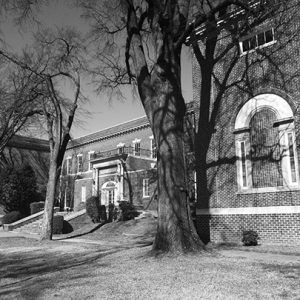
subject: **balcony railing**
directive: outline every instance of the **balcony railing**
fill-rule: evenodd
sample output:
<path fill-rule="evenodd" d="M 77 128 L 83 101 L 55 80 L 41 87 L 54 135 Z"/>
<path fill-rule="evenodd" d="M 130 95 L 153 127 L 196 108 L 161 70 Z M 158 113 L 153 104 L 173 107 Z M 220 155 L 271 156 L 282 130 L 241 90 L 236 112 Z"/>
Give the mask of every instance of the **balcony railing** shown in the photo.
<path fill-rule="evenodd" d="M 116 148 L 111 150 L 103 151 L 96 153 L 95 152 L 91 159 L 100 159 L 113 157 L 120 156 L 124 154 L 130 154 L 139 157 L 156 158 L 153 155 L 152 151 L 147 149 L 141 149 L 141 148 L 137 150 L 133 147 L 129 146 L 130 147 L 127 147 L 123 146 L 125 147 Z"/>

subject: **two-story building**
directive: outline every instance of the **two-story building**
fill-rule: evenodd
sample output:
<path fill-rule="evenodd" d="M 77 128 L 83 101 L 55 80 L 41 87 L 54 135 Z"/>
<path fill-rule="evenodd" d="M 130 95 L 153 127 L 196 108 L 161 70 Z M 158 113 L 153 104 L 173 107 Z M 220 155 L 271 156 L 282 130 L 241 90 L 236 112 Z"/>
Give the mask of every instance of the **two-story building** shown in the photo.
<path fill-rule="evenodd" d="M 76 208 L 89 197 L 94 195 L 99 196 L 102 205 L 107 205 L 112 202 L 117 205 L 119 201 L 129 201 L 139 208 L 151 208 L 156 207 L 155 191 L 156 187 L 156 148 L 148 121 L 146 117 L 143 117 L 113 126 L 109 128 L 70 141 L 65 156 L 63 173 L 61 179 L 61 195 L 62 207 L 67 207 Z"/>

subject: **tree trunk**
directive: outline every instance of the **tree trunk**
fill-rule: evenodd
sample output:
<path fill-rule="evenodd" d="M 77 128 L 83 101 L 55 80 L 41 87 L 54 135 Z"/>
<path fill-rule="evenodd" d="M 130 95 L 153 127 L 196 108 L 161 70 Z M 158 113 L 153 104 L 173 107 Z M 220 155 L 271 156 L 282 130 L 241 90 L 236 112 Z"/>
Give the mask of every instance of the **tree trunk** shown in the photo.
<path fill-rule="evenodd" d="M 51 240 L 52 238 L 52 230 L 53 220 L 54 208 L 55 196 L 57 180 L 58 176 L 57 175 L 58 170 L 56 160 L 51 157 L 50 164 L 49 173 L 49 177 L 47 186 L 47 190 L 43 218 L 41 230 L 41 234 L 40 239 L 43 240 Z"/>
<path fill-rule="evenodd" d="M 160 105 L 153 111 L 151 124 L 158 150 L 157 162 L 158 182 L 158 226 L 154 244 L 152 250 L 167 252 L 182 252 L 193 251 L 201 249 L 204 245 L 197 234 L 195 227 L 191 218 L 186 179 L 184 150 L 183 127 L 185 111 L 185 104 L 181 93 L 180 86 L 176 84 L 176 80 L 170 82 L 169 79 L 176 76 L 173 72 L 172 76 L 166 77 L 162 81 L 160 76 L 155 76 L 157 86 L 159 81 L 160 90 L 157 99 L 152 99 Z"/>

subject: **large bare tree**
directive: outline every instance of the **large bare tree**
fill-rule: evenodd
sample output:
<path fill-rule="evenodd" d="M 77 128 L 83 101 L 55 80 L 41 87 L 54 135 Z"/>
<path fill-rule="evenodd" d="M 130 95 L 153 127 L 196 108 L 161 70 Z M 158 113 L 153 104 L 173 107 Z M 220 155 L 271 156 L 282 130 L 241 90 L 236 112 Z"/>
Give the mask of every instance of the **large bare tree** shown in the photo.
<path fill-rule="evenodd" d="M 1 51 L 0 54 L 16 66 L 36 79 L 35 84 L 35 90 L 38 94 L 39 98 L 29 112 L 34 113 L 37 109 L 40 115 L 35 125 L 40 127 L 40 132 L 46 134 L 49 140 L 50 154 L 49 173 L 46 196 L 44 213 L 41 231 L 41 239 L 52 239 L 53 212 L 55 201 L 57 184 L 60 176 L 63 159 L 66 148 L 70 138 L 70 132 L 78 105 L 79 100 L 85 100 L 81 93 L 81 89 L 80 78 L 84 68 L 85 57 L 83 57 L 84 49 L 84 42 L 79 33 L 73 29 L 67 28 L 59 29 L 55 32 L 48 30 L 41 31 L 35 35 L 35 42 L 30 49 L 24 50 L 21 56 L 14 55 Z M 22 98 L 21 103 L 24 105 L 26 98 Z"/>
<path fill-rule="evenodd" d="M 101 88 L 107 88 L 116 89 L 118 85 L 126 83 L 135 83 L 155 138 L 158 154 L 157 162 L 158 176 L 158 228 L 154 244 L 155 250 L 176 252 L 195 250 L 204 247 L 203 243 L 198 237 L 190 216 L 187 194 L 187 179 L 185 175 L 185 165 L 183 133 L 184 116 L 186 108 L 181 89 L 181 63 L 180 58 L 183 45 L 202 27 L 204 34 L 193 41 L 194 50 L 199 60 L 202 75 L 201 90 L 201 102 L 199 124 L 199 130 L 197 134 L 198 152 L 197 157 L 203 160 L 197 163 L 198 178 L 206 178 L 206 155 L 210 140 L 209 132 L 211 103 L 210 98 L 213 69 L 217 61 L 223 58 L 236 43 L 239 36 L 248 32 L 255 24 L 259 24 L 266 20 L 274 11 L 270 1 L 245 1 L 239 0 L 201 1 L 183 0 L 169 1 L 141 0 L 105 1 L 101 4 L 94 0 L 81 2 L 87 16 L 92 22 L 92 37 L 102 39 L 97 49 L 99 65 L 95 73 L 101 77 Z M 219 35 L 225 25 L 231 28 L 237 20 L 233 17 L 230 21 L 230 12 L 238 9 L 244 11 L 244 21 L 241 28 L 233 34 L 233 39 L 225 50 L 216 57 L 216 43 Z M 206 192 L 207 188 L 202 185 L 205 180 L 200 183 L 198 195 Z M 204 40 L 203 50 L 197 41 L 198 38 Z M 219 23 L 226 15 L 227 21 Z M 229 77 L 232 69 L 229 68 L 227 73 Z M 251 20 L 255 20 L 251 27 Z"/>

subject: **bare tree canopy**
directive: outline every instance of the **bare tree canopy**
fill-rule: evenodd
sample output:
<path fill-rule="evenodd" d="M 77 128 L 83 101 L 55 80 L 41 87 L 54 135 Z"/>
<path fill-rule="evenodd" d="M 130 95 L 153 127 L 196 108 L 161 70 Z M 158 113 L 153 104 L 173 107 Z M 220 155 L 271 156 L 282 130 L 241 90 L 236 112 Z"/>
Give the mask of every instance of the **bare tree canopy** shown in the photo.
<path fill-rule="evenodd" d="M 236 48 L 239 38 L 270 18 L 280 9 L 285 9 L 284 5 L 280 6 L 277 1 L 246 1 L 238 0 L 210 1 L 206 0 L 200 1 L 185 0 L 171 1 L 118 0 L 114 1 L 80 1 L 85 11 L 85 15 L 92 24 L 91 37 L 97 46 L 96 57 L 100 63 L 94 71 L 100 80 L 100 88 L 111 88 L 114 92 L 120 84 L 133 83 L 137 85 L 139 96 L 149 120 L 158 148 L 158 182 L 159 214 L 158 229 L 153 249 L 165 251 L 186 251 L 198 249 L 203 246 L 196 233 L 190 217 L 186 194 L 187 188 L 187 179 L 184 172 L 185 166 L 183 139 L 183 127 L 185 111 L 185 103 L 182 96 L 180 55 L 183 44 L 191 44 L 198 59 L 202 74 L 200 114 L 196 145 L 201 153 L 195 153 L 200 159 L 196 169 L 200 178 L 206 178 L 206 156 L 210 138 L 211 121 L 215 118 L 218 110 L 216 101 L 215 111 L 210 116 L 212 103 L 210 99 L 214 67 L 220 60 L 228 58 L 230 51 Z M 218 39 L 226 31 L 232 37 L 225 47 L 216 47 Z M 226 84 L 233 68 L 230 63 L 218 85 Z M 198 195 L 207 197 L 207 187 L 200 189 Z M 233 66 L 239 57 L 238 53 L 234 59 Z"/>

